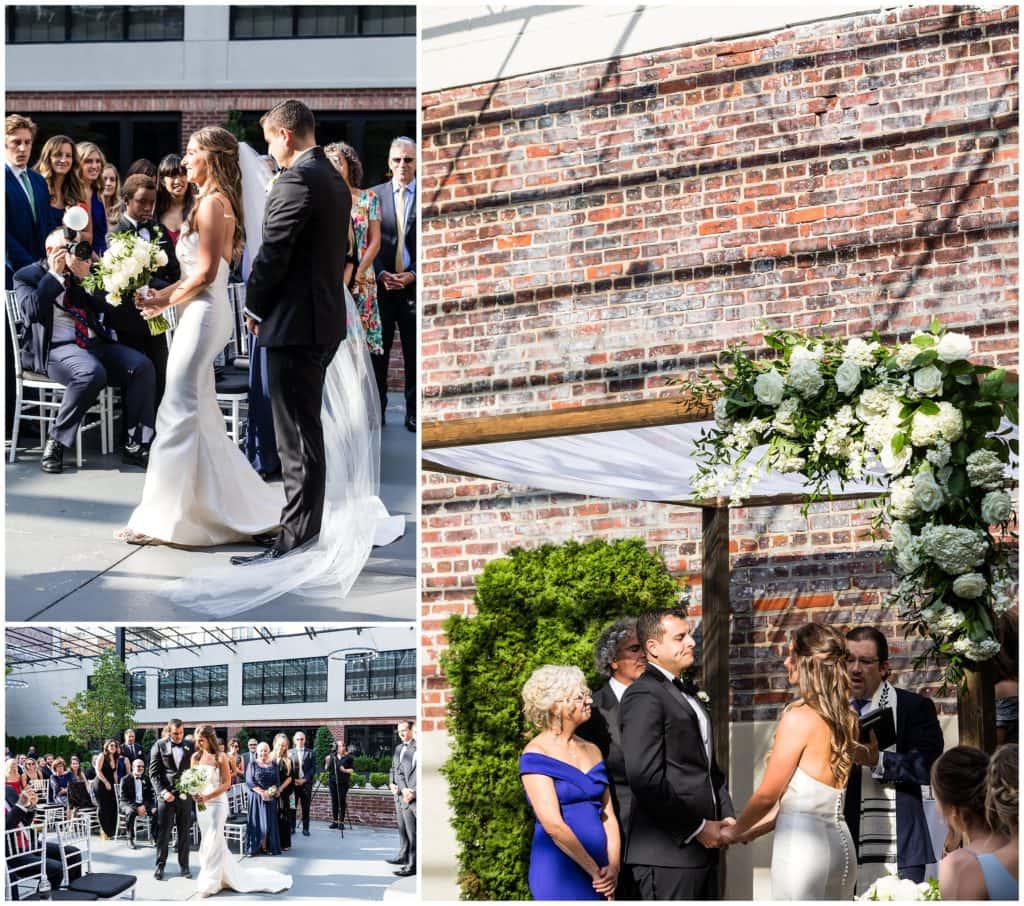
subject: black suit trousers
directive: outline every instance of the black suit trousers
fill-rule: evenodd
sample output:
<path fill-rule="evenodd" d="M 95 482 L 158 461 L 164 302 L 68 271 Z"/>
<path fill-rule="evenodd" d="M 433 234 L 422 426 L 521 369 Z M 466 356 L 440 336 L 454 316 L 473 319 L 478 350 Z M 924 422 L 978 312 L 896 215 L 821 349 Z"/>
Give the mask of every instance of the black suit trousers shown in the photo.
<path fill-rule="evenodd" d="M 634 865 L 630 866 L 637 889 L 638 898 L 645 901 L 654 900 L 692 901 L 697 900 L 716 900 L 720 899 L 719 882 L 719 871 L 717 865 L 699 868 L 682 868 Z"/>
<path fill-rule="evenodd" d="M 416 377 L 417 321 L 415 301 L 415 281 L 411 286 L 399 291 L 385 290 L 382 284 L 378 284 L 378 305 L 381 321 L 383 354 L 371 356 L 383 412 L 387 404 L 387 372 L 396 329 L 400 335 L 403 358 L 404 376 L 404 393 L 407 415 L 415 415 L 417 400 Z"/>
<path fill-rule="evenodd" d="M 180 867 L 186 870 L 189 866 L 190 829 L 192 818 L 192 800 L 179 795 L 171 802 L 166 802 L 161 795 L 158 799 L 157 809 L 158 831 L 156 864 L 163 867 L 167 860 L 172 826 L 177 826 L 177 854 Z"/>
<path fill-rule="evenodd" d="M 295 802 L 294 818 L 292 823 L 293 829 L 297 824 L 298 816 L 301 804 L 302 821 L 303 831 L 309 831 L 310 827 L 311 798 L 312 792 L 312 782 L 308 780 L 301 785 L 295 785 Z"/>
<path fill-rule="evenodd" d="M 123 335 L 119 332 L 118 339 L 121 344 L 136 350 L 144 355 L 153 363 L 156 381 L 156 405 L 158 408 L 165 390 L 167 365 L 169 351 L 165 333 L 158 336 L 133 334 Z"/>
<path fill-rule="evenodd" d="M 321 411 L 326 370 L 338 348 L 333 347 L 269 347 L 266 352 L 271 391 L 271 404 L 286 500 L 281 519 L 282 531 L 276 546 L 283 553 L 302 545 L 319 534 L 322 520 L 326 478 L 326 465 Z"/>

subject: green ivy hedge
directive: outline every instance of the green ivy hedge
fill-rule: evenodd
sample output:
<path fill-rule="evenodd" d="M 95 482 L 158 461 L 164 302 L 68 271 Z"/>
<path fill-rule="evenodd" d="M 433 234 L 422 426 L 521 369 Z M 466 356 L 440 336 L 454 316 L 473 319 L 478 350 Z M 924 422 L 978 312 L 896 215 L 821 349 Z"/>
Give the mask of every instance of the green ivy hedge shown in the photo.
<path fill-rule="evenodd" d="M 86 763 L 90 756 L 89 749 L 76 741 L 70 736 L 28 735 L 18 737 L 8 736 L 5 740 L 6 745 L 14 756 L 27 753 L 30 746 L 34 745 L 39 758 L 48 753 L 64 758 L 67 762 L 72 754 L 78 754 Z"/>
<path fill-rule="evenodd" d="M 682 591 L 657 554 L 648 550 L 641 538 L 606 543 L 601 540 L 511 551 L 508 556 L 489 563 L 476 581 L 475 616 L 452 615 L 444 624 L 450 645 L 440 661 L 453 691 L 447 722 L 453 754 L 442 770 L 448 781 L 456 835 L 459 842 L 459 881 L 464 899 L 505 901 L 530 899 L 527 881 L 529 848 L 534 824 L 518 777 L 518 759 L 530 733 L 522 714 L 520 692 L 531 671 L 544 664 L 574 664 L 581 668 L 595 688 L 599 683 L 594 666 L 594 647 L 601 630 L 616 619 L 652 607 L 674 606 Z"/>

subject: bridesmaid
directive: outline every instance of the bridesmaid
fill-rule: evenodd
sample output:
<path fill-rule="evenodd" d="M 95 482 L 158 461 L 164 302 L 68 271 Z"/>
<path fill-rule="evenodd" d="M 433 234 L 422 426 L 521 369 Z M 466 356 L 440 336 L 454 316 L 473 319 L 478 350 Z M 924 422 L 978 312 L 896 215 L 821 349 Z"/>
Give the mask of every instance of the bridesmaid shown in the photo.
<path fill-rule="evenodd" d="M 123 211 L 123 202 L 121 198 L 121 182 L 119 174 L 113 164 L 107 163 L 103 170 L 101 177 L 102 186 L 101 199 L 104 205 L 106 220 L 106 233 L 115 232 L 118 225 Z"/>
<path fill-rule="evenodd" d="M 104 744 L 103 750 L 96 756 L 93 765 L 96 775 L 96 799 L 102 840 L 112 839 L 116 833 L 118 818 L 116 795 L 114 786 L 117 782 L 117 741 L 109 738 Z"/>
<path fill-rule="evenodd" d="M 75 147 L 80 163 L 79 174 L 93 229 L 92 245 L 96 255 L 101 256 L 106 250 L 106 234 L 107 210 L 102 198 L 103 190 L 102 176 L 106 163 L 103 153 L 97 145 L 91 142 L 81 142 Z"/>
<path fill-rule="evenodd" d="M 283 852 L 287 852 L 291 846 L 291 825 L 290 802 L 292 790 L 292 763 L 289 757 L 289 740 L 287 734 L 280 733 L 275 736 L 273 743 L 273 760 L 277 767 L 281 781 L 279 788 L 279 796 L 277 805 L 278 825 L 281 848 Z"/>
<path fill-rule="evenodd" d="M 258 744 L 256 758 L 251 761 L 247 771 L 246 783 L 250 790 L 247 830 L 247 850 L 249 855 L 266 854 L 279 855 L 281 851 L 278 828 L 277 801 L 268 791 L 273 787 L 280 787 L 281 780 L 277 766 L 271 758 L 270 746 L 264 742 Z"/>
<path fill-rule="evenodd" d="M 43 213 L 42 221 L 45 228 L 42 232 L 45 236 L 60 226 L 66 209 L 75 205 L 80 206 L 89 214 L 85 192 L 79 176 L 80 166 L 75 145 L 70 137 L 63 135 L 56 135 L 47 140 L 43 146 L 35 168 L 46 180 L 50 195 L 50 208 Z M 81 233 L 81 238 L 93 242 L 93 226 L 90 214 L 90 222 Z"/>

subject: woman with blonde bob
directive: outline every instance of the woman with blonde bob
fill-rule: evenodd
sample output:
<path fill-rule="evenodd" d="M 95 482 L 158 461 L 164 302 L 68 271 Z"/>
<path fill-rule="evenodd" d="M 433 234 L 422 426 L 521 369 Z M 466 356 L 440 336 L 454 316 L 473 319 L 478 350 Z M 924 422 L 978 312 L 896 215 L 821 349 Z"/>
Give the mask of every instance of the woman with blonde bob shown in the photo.
<path fill-rule="evenodd" d="M 848 654 L 844 637 L 833 628 L 809 622 L 794 631 L 785 665 L 789 683 L 798 687 L 799 697 L 785 708 L 780 718 L 762 782 L 733 826 L 722 828 L 723 844 L 747 841 L 775 829 L 771 868 L 772 899 L 781 900 L 852 900 L 857 880 L 856 848 L 842 812 L 846 784 L 852 769 L 857 736 L 857 719 L 850 706 L 851 688 L 847 664 Z"/>
<path fill-rule="evenodd" d="M 533 898 L 539 900 L 596 900 L 613 899 L 620 867 L 620 833 L 611 802 L 607 772 L 599 748 L 575 735 L 576 728 L 590 718 L 592 697 L 581 669 L 571 666 L 543 666 L 534 671 L 522 689 L 523 709 L 526 720 L 540 731 L 525 748 L 519 763 L 520 776 L 536 821 L 530 858 L 529 885 Z"/>

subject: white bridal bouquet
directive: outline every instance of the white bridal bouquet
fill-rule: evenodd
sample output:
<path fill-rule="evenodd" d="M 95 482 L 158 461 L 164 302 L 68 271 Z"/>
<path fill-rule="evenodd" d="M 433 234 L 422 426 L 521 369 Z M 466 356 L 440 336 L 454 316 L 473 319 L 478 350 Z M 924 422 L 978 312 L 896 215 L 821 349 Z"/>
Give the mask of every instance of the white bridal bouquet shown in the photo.
<path fill-rule="evenodd" d="M 773 359 L 756 357 L 741 344 L 730 347 L 715 368 L 717 382 L 700 377 L 682 384 L 695 403 L 713 407 L 715 424 L 694 443 L 699 473 L 694 487 L 702 498 L 728 496 L 736 506 L 767 471 L 801 474 L 809 484 L 809 504 L 829 496 L 830 482 L 864 480 L 884 485 L 873 527 L 876 537 L 889 537 L 885 552 L 901 577 L 890 598 L 909 628 L 934 641 L 928 655 L 945 664 L 948 681 L 960 683 L 965 666 L 995 657 L 1001 648 L 994 631 L 996 618 L 1014 605 L 1014 582 L 1005 539 L 1015 519 L 1013 499 L 1005 487 L 1019 451 L 1010 424 L 1018 424 L 1018 389 L 1005 370 L 972 363 L 971 337 L 947 330 L 936 320 L 905 342 L 886 343 L 875 333 L 865 338 L 810 337 L 787 329 L 764 334 L 764 343 L 777 354 Z"/>
<path fill-rule="evenodd" d="M 200 793 L 211 784 L 214 776 L 214 770 L 211 766 L 202 765 L 185 770 L 179 777 L 175 787 L 176 791 L 186 796 L 195 796 L 195 794 Z M 196 805 L 199 811 L 205 810 L 205 803 L 200 802 Z"/>
<path fill-rule="evenodd" d="M 160 231 L 157 236 L 153 241 L 147 241 L 132 232 L 119 232 L 111 236 L 107 249 L 83 283 L 86 289 L 93 291 L 101 290 L 107 293 L 107 301 L 112 305 L 119 306 L 125 298 L 131 303 L 135 293 L 146 288 L 157 270 L 167 264 L 169 258 L 159 246 Z M 163 334 L 170 326 L 162 314 L 147 322 L 152 335 Z"/>
<path fill-rule="evenodd" d="M 941 900 L 937 879 L 933 879 L 922 883 L 917 883 L 910 880 L 902 879 L 892 873 L 872 883 L 868 891 L 856 899 L 870 901 L 908 901 Z"/>

